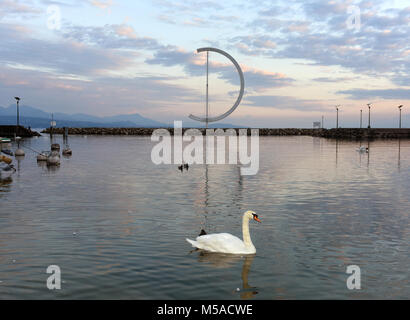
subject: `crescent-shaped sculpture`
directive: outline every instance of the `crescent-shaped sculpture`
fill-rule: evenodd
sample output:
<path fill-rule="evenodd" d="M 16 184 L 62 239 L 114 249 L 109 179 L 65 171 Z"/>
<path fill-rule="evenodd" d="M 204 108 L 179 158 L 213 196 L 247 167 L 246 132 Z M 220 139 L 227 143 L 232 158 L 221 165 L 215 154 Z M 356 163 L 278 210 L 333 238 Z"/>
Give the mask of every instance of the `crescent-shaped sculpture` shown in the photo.
<path fill-rule="evenodd" d="M 239 65 L 233 57 L 224 51 L 216 48 L 208 47 L 204 47 L 206 48 L 201 48 L 197 49 L 198 53 L 206 51 L 209 51 L 216 52 L 226 57 L 233 63 L 237 70 L 239 75 L 240 81 L 240 89 L 238 97 L 236 101 L 232 107 L 226 112 L 218 116 L 214 117 L 203 118 L 190 114 L 189 117 L 190 118 L 197 121 L 204 122 L 215 122 L 223 119 L 228 116 L 237 108 L 241 101 L 244 93 L 244 78 L 243 73 Z"/>

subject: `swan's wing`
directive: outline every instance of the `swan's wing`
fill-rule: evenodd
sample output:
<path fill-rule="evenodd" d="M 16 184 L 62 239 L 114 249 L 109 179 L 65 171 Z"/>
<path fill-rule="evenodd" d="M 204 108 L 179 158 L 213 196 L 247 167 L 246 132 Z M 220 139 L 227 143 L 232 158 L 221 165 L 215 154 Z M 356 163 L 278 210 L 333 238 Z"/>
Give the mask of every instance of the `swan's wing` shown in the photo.
<path fill-rule="evenodd" d="M 216 234 L 211 234 L 200 236 L 196 238 L 196 248 L 202 249 L 214 252 L 224 252 L 229 253 L 242 252 L 246 249 L 243 241 L 237 237 L 227 233 L 220 233 Z"/>

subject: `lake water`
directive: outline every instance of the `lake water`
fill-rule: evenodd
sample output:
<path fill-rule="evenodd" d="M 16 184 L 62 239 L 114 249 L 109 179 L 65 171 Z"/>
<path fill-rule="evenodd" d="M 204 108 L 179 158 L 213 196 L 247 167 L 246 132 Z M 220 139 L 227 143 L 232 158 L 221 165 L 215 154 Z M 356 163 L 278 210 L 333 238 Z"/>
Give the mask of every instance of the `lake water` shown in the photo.
<path fill-rule="evenodd" d="M 383 140 L 370 142 L 370 153 L 359 154 L 356 150 L 360 142 L 338 141 L 309 137 L 260 137 L 260 170 L 256 176 L 241 176 L 238 165 L 194 165 L 182 173 L 173 165 L 154 166 L 149 155 L 154 144 L 149 137 L 109 136 L 69 136 L 69 142 L 74 154 L 69 158 L 62 158 L 61 166 L 53 170 L 37 165 L 35 153 L 27 149 L 25 158 L 14 162 L 18 170 L 10 180 L 0 182 L 0 298 L 35 299 L 337 299 L 410 299 L 410 247 L 410 140 Z M 258 252 L 253 256 L 234 256 L 194 251 L 184 238 L 195 238 L 202 227 L 208 232 L 228 232 L 241 237 L 241 215 L 246 210 L 255 210 L 263 223 L 250 223 L 251 237 Z M 358 265 L 361 270 L 361 290 L 349 290 L 346 285 L 348 265 Z M 47 290 L 48 265 L 58 265 L 61 270 L 61 290 Z M 49 150 L 50 139 L 46 136 L 24 140 L 24 145 L 36 150 Z M 55 140 L 62 144 L 60 135 Z"/>

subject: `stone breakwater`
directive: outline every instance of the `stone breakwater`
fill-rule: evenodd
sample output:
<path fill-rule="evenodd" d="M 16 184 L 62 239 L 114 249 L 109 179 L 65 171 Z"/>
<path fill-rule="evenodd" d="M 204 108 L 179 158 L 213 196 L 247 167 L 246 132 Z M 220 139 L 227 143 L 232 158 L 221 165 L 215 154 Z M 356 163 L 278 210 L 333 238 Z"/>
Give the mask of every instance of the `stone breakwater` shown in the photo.
<path fill-rule="evenodd" d="M 150 136 L 157 128 L 68 128 L 68 134 L 91 135 L 119 135 Z M 315 129 L 259 129 L 259 135 L 263 136 L 312 136 L 319 130 Z M 53 128 L 53 134 L 64 134 L 64 128 Z M 172 136 L 174 133 L 174 128 L 161 128 L 169 131 Z M 203 134 L 206 134 L 206 129 L 202 128 L 194 128 L 198 130 Z M 42 133 L 50 133 L 50 129 L 48 128 L 44 130 L 43 129 Z M 181 133 L 183 133 L 190 128 L 183 128 Z M 237 135 L 240 129 L 239 128 L 234 129 Z M 250 134 L 250 130 L 248 128 L 248 135 Z M 216 128 L 211 130 L 217 130 Z"/>
<path fill-rule="evenodd" d="M 359 140 L 364 139 L 391 139 L 406 138 L 410 138 L 410 129 L 404 128 L 401 129 L 397 128 L 370 128 L 372 129 L 364 128 L 341 128 L 337 129 L 321 129 L 318 136 L 326 138 L 341 139 L 355 139 Z"/>
<path fill-rule="evenodd" d="M 259 136 L 310 136 L 339 139 L 357 139 L 394 138 L 410 138 L 410 129 L 401 129 L 379 128 L 369 129 L 365 128 L 361 129 L 357 128 L 321 129 L 308 129 L 288 128 L 284 129 L 270 128 L 259 128 Z M 97 127 L 95 128 L 68 128 L 68 134 L 75 135 L 134 135 L 151 136 L 154 130 L 159 128 L 103 128 Z M 64 128 L 53 128 L 53 134 L 64 134 Z M 162 128 L 169 131 L 172 136 L 174 128 Z M 203 135 L 206 132 L 204 128 L 198 128 Z M 50 133 L 49 128 L 42 131 L 42 133 Z M 240 129 L 234 128 L 237 134 Z M 183 134 L 188 128 L 183 128 Z M 250 135 L 250 130 L 248 130 L 248 135 Z"/>
<path fill-rule="evenodd" d="M 16 129 L 17 131 L 17 135 L 21 137 L 29 137 L 40 136 L 39 132 L 33 131 L 29 128 L 26 128 L 22 126 L 19 126 L 18 128 L 14 125 L 0 125 L 0 137 L 13 137 L 16 133 Z"/>

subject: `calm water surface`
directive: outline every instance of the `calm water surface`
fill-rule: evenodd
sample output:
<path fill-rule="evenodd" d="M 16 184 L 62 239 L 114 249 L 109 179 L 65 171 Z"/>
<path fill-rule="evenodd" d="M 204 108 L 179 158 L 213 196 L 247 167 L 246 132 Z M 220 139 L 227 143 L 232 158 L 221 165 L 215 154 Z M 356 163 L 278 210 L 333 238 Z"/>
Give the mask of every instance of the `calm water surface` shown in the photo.
<path fill-rule="evenodd" d="M 70 298 L 75 299 L 355 299 L 410 298 L 409 266 L 410 216 L 410 140 L 384 140 L 371 142 L 369 155 L 356 152 L 359 142 L 344 142 L 308 137 L 260 137 L 260 170 L 256 176 L 241 176 L 237 165 L 193 165 L 183 174 L 173 165 L 153 165 L 150 156 L 153 145 L 149 137 L 84 136 L 69 136 L 73 157 L 62 159 L 61 167 L 53 170 L 36 164 L 36 154 L 26 149 L 26 157 L 14 162 L 18 170 L 11 180 L 0 182 L 0 298 L 35 299 Z M 251 223 L 250 230 L 257 252 L 254 256 L 233 256 L 195 251 L 184 239 L 196 237 L 202 227 L 208 232 L 229 232 L 241 237 L 241 214 L 248 209 L 256 211 L 262 220 L 261 224 Z M 46 286 L 46 267 L 53 264 L 60 266 L 62 273 L 62 290 L 49 291 Z M 353 264 L 361 267 L 361 290 L 351 291 L 346 288 L 346 267 Z M 24 145 L 37 150 L 48 150 L 50 142 L 48 136 L 25 140 Z M 61 144 L 61 136 L 55 139 Z"/>

